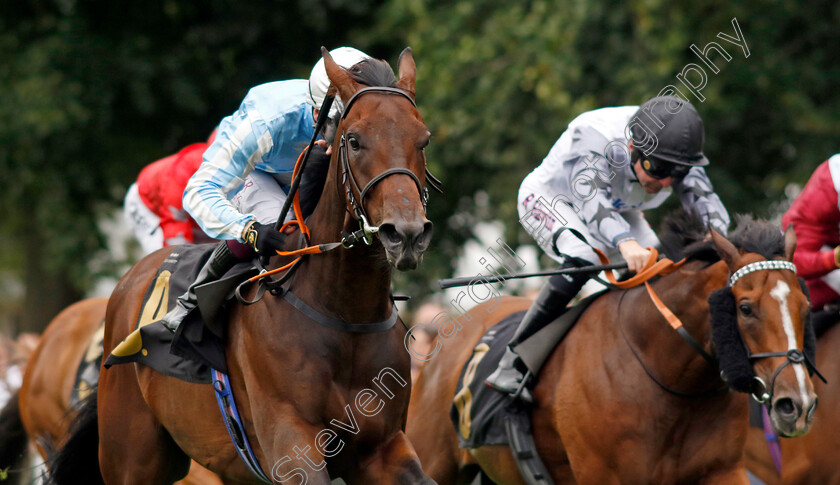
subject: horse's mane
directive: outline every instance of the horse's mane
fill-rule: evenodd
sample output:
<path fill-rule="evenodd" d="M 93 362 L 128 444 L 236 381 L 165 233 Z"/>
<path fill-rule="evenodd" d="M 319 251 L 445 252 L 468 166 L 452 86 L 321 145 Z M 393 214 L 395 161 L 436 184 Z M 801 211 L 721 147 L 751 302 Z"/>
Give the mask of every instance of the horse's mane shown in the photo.
<path fill-rule="evenodd" d="M 710 264 L 721 260 L 713 242 L 707 238 L 709 229 L 697 211 L 680 208 L 671 212 L 664 220 L 660 233 L 663 253 L 675 261 L 684 258 L 706 262 Z M 746 252 L 757 253 L 768 259 L 784 255 L 784 236 L 779 227 L 771 222 L 754 218 L 748 215 L 736 215 L 737 228 L 726 237 L 737 248 Z"/>

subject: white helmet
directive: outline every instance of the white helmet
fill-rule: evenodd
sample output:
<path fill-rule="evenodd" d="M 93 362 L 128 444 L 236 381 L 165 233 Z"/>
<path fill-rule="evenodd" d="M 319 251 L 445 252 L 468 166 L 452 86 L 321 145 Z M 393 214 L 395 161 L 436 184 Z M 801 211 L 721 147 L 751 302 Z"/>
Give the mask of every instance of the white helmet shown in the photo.
<path fill-rule="evenodd" d="M 307 102 L 314 107 L 320 109 L 331 83 L 328 77 L 322 56 L 312 69 L 309 79 L 309 87 L 307 95 Z M 343 68 L 348 69 L 359 62 L 370 57 L 366 54 L 352 47 L 340 47 L 330 51 L 330 54 L 336 64 Z M 338 96 L 336 97 L 330 110 L 330 118 L 334 118 L 340 111 L 343 111 L 343 104 Z"/>

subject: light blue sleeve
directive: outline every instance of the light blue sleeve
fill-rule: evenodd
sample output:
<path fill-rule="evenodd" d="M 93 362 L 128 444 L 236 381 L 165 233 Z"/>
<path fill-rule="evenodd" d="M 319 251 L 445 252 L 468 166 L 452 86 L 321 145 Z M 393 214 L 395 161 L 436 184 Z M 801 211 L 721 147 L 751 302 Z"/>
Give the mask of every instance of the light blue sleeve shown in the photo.
<path fill-rule="evenodd" d="M 246 176 L 255 170 L 273 173 L 292 173 L 298 156 L 308 143 L 314 131 L 312 109 L 305 101 L 305 90 L 308 83 L 304 80 L 289 80 L 260 85 L 250 91 L 236 112 L 223 120 L 219 127 L 217 138 L 204 154 L 204 161 L 194 176 L 190 179 L 184 194 L 184 207 L 208 235 L 216 238 L 242 240 L 241 235 L 245 226 L 255 216 L 241 213 L 227 200 L 244 184 Z"/>
<path fill-rule="evenodd" d="M 209 236 L 220 239 L 234 239 L 242 242 L 241 234 L 246 224 L 253 219 L 253 215 L 239 213 L 228 200 L 228 194 L 234 192 L 242 186 L 247 176 L 263 158 L 273 145 L 272 138 L 263 120 L 248 107 L 247 103 L 243 103 L 239 110 L 222 121 L 216 138 L 204 154 L 204 161 L 188 183 L 184 195 L 184 207 Z"/>

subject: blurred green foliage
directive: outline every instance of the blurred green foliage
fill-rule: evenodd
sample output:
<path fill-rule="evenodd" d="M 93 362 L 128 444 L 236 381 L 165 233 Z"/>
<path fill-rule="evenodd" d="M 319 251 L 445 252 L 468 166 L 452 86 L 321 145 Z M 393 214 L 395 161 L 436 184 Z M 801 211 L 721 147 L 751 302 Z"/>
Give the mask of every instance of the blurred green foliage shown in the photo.
<path fill-rule="evenodd" d="M 319 0 L 292 2 L 250 2 L 219 0 L 196 2 L 157 0 L 120 2 L 57 0 L 29 0 L 0 3 L 0 171 L 4 182 L 0 200 L 4 215 L 0 223 L 4 243 L 0 266 L 25 280 L 27 304 L 19 327 L 36 330 L 43 327 L 55 313 L 89 289 L 96 277 L 89 262 L 105 242 L 96 225 L 105 213 L 121 205 L 125 191 L 144 166 L 191 143 L 204 140 L 223 117 L 233 112 L 251 86 L 282 78 L 307 77 L 321 45 L 335 46 L 353 36 L 353 29 L 363 27 L 375 0 Z M 98 272 L 113 269 L 107 265 L 97 265 Z"/>
<path fill-rule="evenodd" d="M 95 222 L 120 203 L 125 190 L 143 166 L 205 137 L 220 119 L 234 110 L 250 86 L 273 80 L 307 76 L 320 46 L 352 45 L 393 62 L 404 45 L 412 46 L 418 67 L 418 105 L 434 136 L 427 153 L 431 170 L 445 182 L 446 196 L 433 196 L 429 213 L 437 228 L 433 247 L 420 271 L 396 278 L 398 289 L 420 296 L 433 290 L 436 278 L 447 276 L 476 220 L 501 219 L 507 224 L 507 241 L 530 242 L 516 221 L 515 198 L 520 180 L 539 163 L 570 120 L 585 110 L 612 105 L 639 104 L 672 83 L 687 63 L 701 64 L 688 46 L 719 42 L 733 58 L 728 62 L 712 53 L 719 74 L 706 70 L 705 103 L 688 96 L 705 120 L 711 179 L 730 210 L 765 216 L 790 182 L 803 183 L 816 165 L 840 149 L 840 66 L 835 59 L 840 47 L 840 3 L 829 1 L 666 2 L 661 0 L 615 1 L 385 0 L 326 0 L 271 2 L 212 0 L 207 2 L 30 0 L 0 3 L 0 170 L 3 174 L 0 268 L 39 276 L 26 286 L 51 278 L 72 289 L 66 300 L 88 289 L 95 276 L 87 263 L 104 242 Z M 731 19 L 737 18 L 751 56 L 716 35 L 734 35 Z"/>
<path fill-rule="evenodd" d="M 668 2 L 659 0 L 621 1 L 526 1 L 470 0 L 448 1 L 390 0 L 381 11 L 376 33 L 384 37 L 400 33 L 399 40 L 413 47 L 418 64 L 417 101 L 434 137 L 427 154 L 432 170 L 446 182 L 447 197 L 433 200 L 431 212 L 438 229 L 434 254 L 430 254 L 423 269 L 444 277 L 476 217 L 493 217 L 506 221 L 508 241 L 531 242 L 517 222 L 516 196 L 521 179 L 540 162 L 572 119 L 584 111 L 606 106 L 638 105 L 670 84 L 681 89 L 704 118 L 711 179 L 730 212 L 751 212 L 767 218 L 774 203 L 783 200 L 785 187 L 792 182 L 803 184 L 816 166 L 840 148 L 840 65 L 835 54 L 840 50 L 840 4 L 833 1 Z M 708 76 L 701 103 L 675 79 L 689 62 L 702 66 Z M 732 58 L 729 62 L 714 52 L 709 56 L 720 70 L 716 75 L 689 50 L 692 43 L 702 50 L 710 42 L 718 42 Z M 739 47 L 716 36 L 721 33 L 734 37 L 733 17 L 738 22 L 749 49 L 749 58 Z M 471 195 L 480 189 L 488 192 L 491 201 L 486 209 L 474 206 Z M 416 292 L 429 283 L 412 277 Z"/>

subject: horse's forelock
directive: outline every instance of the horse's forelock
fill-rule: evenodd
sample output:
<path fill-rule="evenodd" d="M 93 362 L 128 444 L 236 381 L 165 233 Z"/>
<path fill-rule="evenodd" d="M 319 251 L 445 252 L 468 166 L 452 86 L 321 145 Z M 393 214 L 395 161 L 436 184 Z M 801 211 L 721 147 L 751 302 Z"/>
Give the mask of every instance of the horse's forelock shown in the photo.
<path fill-rule="evenodd" d="M 785 255 L 784 241 L 784 234 L 779 226 L 768 221 L 756 219 L 748 215 L 736 215 L 737 224 L 737 228 L 727 237 L 737 248 L 747 252 L 760 254 L 767 259 L 773 259 L 777 257 Z"/>
<path fill-rule="evenodd" d="M 388 63 L 382 60 L 368 58 L 357 63 L 347 70 L 353 80 L 358 83 L 368 86 L 374 87 L 395 87 L 397 82 L 394 72 Z"/>

